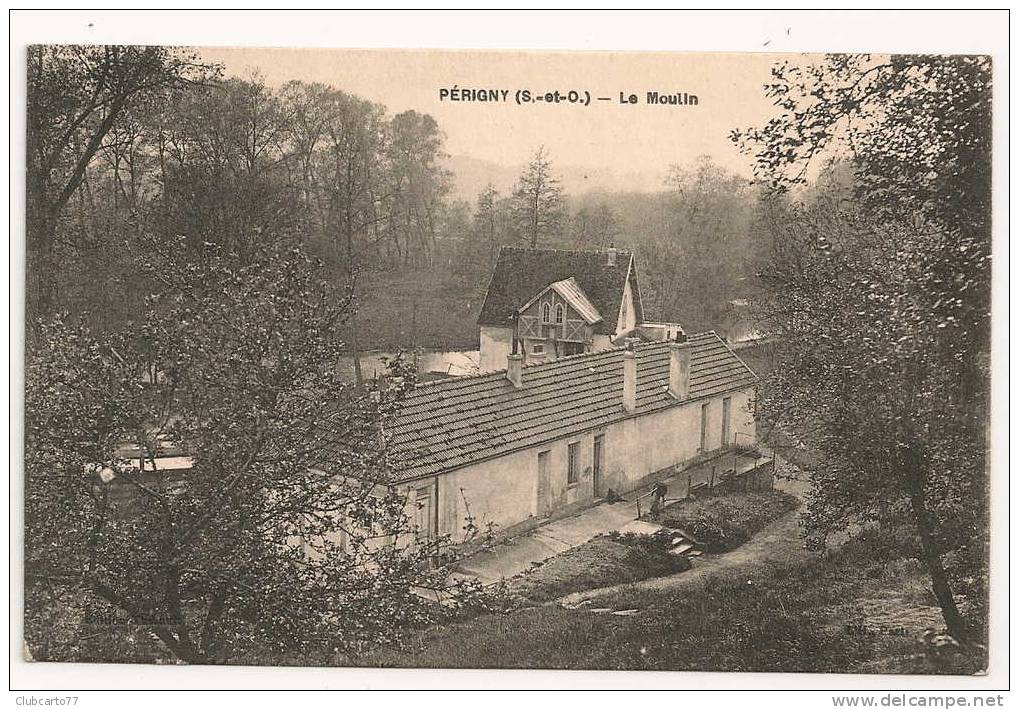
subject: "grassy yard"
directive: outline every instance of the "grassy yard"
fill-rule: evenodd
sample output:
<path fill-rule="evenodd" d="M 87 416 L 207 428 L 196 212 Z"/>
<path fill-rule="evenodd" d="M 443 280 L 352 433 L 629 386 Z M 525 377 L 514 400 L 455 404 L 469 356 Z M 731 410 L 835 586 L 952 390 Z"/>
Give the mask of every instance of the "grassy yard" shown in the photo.
<path fill-rule="evenodd" d="M 493 614 L 420 633 L 409 640 L 404 650 L 382 650 L 357 659 L 357 665 L 414 667 L 610 669 L 880 673 L 974 673 L 987 665 L 984 650 L 939 650 L 923 641 L 924 630 L 943 626 L 919 563 L 906 558 L 871 563 L 869 550 L 849 546 L 824 558 L 812 555 L 785 564 L 753 561 L 670 588 L 624 587 L 597 600 L 597 606 L 640 610 L 635 616 L 617 616 L 548 604 L 504 614 Z"/>
<path fill-rule="evenodd" d="M 678 528 L 691 535 L 705 545 L 706 552 L 719 553 L 730 551 L 743 544 L 771 521 L 798 506 L 798 500 L 790 494 L 776 490 L 740 493 L 729 493 L 673 503 L 662 511 L 659 522 L 667 527 Z"/>
<path fill-rule="evenodd" d="M 418 270 L 408 272 L 372 275 L 358 301 L 357 327 L 359 350 L 375 349 L 392 351 L 402 348 L 420 348 L 444 350 L 476 349 L 478 345 L 477 319 L 485 293 L 461 284 L 443 270 Z"/>
<path fill-rule="evenodd" d="M 690 531 L 720 515 L 731 515 L 734 523 L 723 538 L 729 544 L 735 539 L 730 530 L 755 530 L 768 514 L 779 518 L 730 553 L 704 555 L 689 570 L 675 574 L 687 561 L 664 553 L 664 543 L 653 536 L 602 536 L 571 550 L 510 581 L 509 592 L 528 601 L 504 613 L 490 612 L 427 628 L 409 631 L 402 644 L 350 657 L 326 648 L 293 654 L 263 651 L 242 654 L 230 662 L 278 665 L 349 665 L 377 667 L 601 669 L 850 673 L 973 674 L 987 667 L 985 647 L 936 646 L 924 640 L 925 634 L 944 625 L 913 545 L 887 545 L 888 539 L 903 540 L 900 532 L 865 534 L 822 556 L 805 549 L 798 535 L 797 515 L 782 515 L 789 505 L 782 494 L 724 495 L 669 507 L 667 515 L 681 516 Z M 141 630 L 100 624 L 90 630 L 66 619 L 38 618 L 39 625 L 68 649 L 50 654 L 40 640 L 27 633 L 38 659 L 173 663 L 173 659 Z M 968 619 L 986 618 L 982 600 L 975 597 L 961 600 L 960 609 Z M 541 603 L 577 591 L 590 603 L 565 607 L 557 603 Z"/>
<path fill-rule="evenodd" d="M 507 582 L 507 591 L 532 601 L 549 601 L 573 592 L 683 572 L 691 567 L 689 559 L 668 554 L 668 536 L 621 534 L 600 536 L 560 554 Z"/>
<path fill-rule="evenodd" d="M 562 553 L 508 581 L 507 592 L 532 601 L 541 602 L 559 598 L 571 593 L 679 573 L 690 568 L 689 558 L 675 556 L 668 552 L 673 535 L 665 531 L 655 535 L 646 535 L 609 533 Z M 664 526 L 679 528 L 689 533 L 705 544 L 705 551 L 712 553 L 728 552 L 744 543 L 768 523 L 798 506 L 797 498 L 779 491 L 722 494 L 700 499 L 675 503 L 664 509 L 659 520 Z"/>

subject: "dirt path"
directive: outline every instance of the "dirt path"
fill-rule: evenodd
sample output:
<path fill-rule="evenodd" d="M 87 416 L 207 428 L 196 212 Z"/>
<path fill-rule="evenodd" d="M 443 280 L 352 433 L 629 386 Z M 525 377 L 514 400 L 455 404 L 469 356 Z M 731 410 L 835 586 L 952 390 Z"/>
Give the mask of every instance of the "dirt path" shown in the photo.
<path fill-rule="evenodd" d="M 575 592 L 565 596 L 555 602 L 565 606 L 572 606 L 606 597 L 625 597 L 627 593 L 637 593 L 645 591 L 677 590 L 702 584 L 706 580 L 718 575 L 730 576 L 741 571 L 750 571 L 763 563 L 786 564 L 806 560 L 814 554 L 804 548 L 799 528 L 800 510 L 796 509 L 780 517 L 761 530 L 749 541 L 731 552 L 697 558 L 690 570 L 672 575 L 647 579 L 641 581 Z"/>

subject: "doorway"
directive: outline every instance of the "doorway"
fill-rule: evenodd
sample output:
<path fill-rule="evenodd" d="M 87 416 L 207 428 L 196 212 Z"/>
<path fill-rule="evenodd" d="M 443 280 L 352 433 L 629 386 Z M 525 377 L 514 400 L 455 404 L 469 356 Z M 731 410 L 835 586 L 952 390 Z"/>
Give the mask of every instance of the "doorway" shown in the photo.
<path fill-rule="evenodd" d="M 415 523 L 417 538 L 421 541 L 429 541 L 433 536 L 434 523 L 433 512 L 433 500 L 432 489 L 430 486 L 417 489 L 416 494 L 416 501 Z"/>
<path fill-rule="evenodd" d="M 547 516 L 550 511 L 549 498 L 550 500 L 550 483 L 549 460 L 550 451 L 546 450 L 538 453 L 538 466 L 536 486 L 535 515 L 541 517 Z"/>

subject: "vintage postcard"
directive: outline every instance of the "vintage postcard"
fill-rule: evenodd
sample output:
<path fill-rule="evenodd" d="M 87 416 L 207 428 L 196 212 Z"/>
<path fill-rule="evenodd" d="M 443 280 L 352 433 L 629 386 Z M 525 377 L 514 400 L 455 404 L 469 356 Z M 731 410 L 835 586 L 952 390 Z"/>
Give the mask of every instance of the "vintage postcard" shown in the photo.
<path fill-rule="evenodd" d="M 980 677 L 990 665 L 990 465 L 992 185 L 992 113 L 994 60 L 987 54 L 449 50 L 35 43 L 26 47 L 25 308 L 22 655 L 30 662 L 227 666 L 748 672 Z"/>

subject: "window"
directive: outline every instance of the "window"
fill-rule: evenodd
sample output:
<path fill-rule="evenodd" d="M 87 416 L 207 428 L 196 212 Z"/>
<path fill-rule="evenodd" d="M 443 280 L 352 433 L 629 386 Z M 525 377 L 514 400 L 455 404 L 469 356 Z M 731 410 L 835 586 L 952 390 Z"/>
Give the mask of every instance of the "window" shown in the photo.
<path fill-rule="evenodd" d="M 532 354 L 544 354 L 544 343 L 532 343 Z"/>
<path fill-rule="evenodd" d="M 550 310 L 550 304 L 546 303 L 542 305 L 542 323 L 551 323 Z"/>
<path fill-rule="evenodd" d="M 724 397 L 722 404 L 722 445 L 724 446 L 730 444 L 731 432 L 731 397 Z"/>
<path fill-rule="evenodd" d="M 585 351 L 584 344 L 580 343 L 566 341 L 561 344 L 563 356 L 581 354 Z"/>
<path fill-rule="evenodd" d="M 700 435 L 699 451 L 702 452 L 706 451 L 708 416 L 709 403 L 704 403 L 701 408 Z"/>
<path fill-rule="evenodd" d="M 580 444 L 577 442 L 568 445 L 568 460 L 567 483 L 570 485 L 577 483 L 579 479 L 579 454 Z"/>
<path fill-rule="evenodd" d="M 558 325 L 562 324 L 564 320 L 564 309 L 561 304 L 556 306 L 555 315 L 555 323 Z"/>

